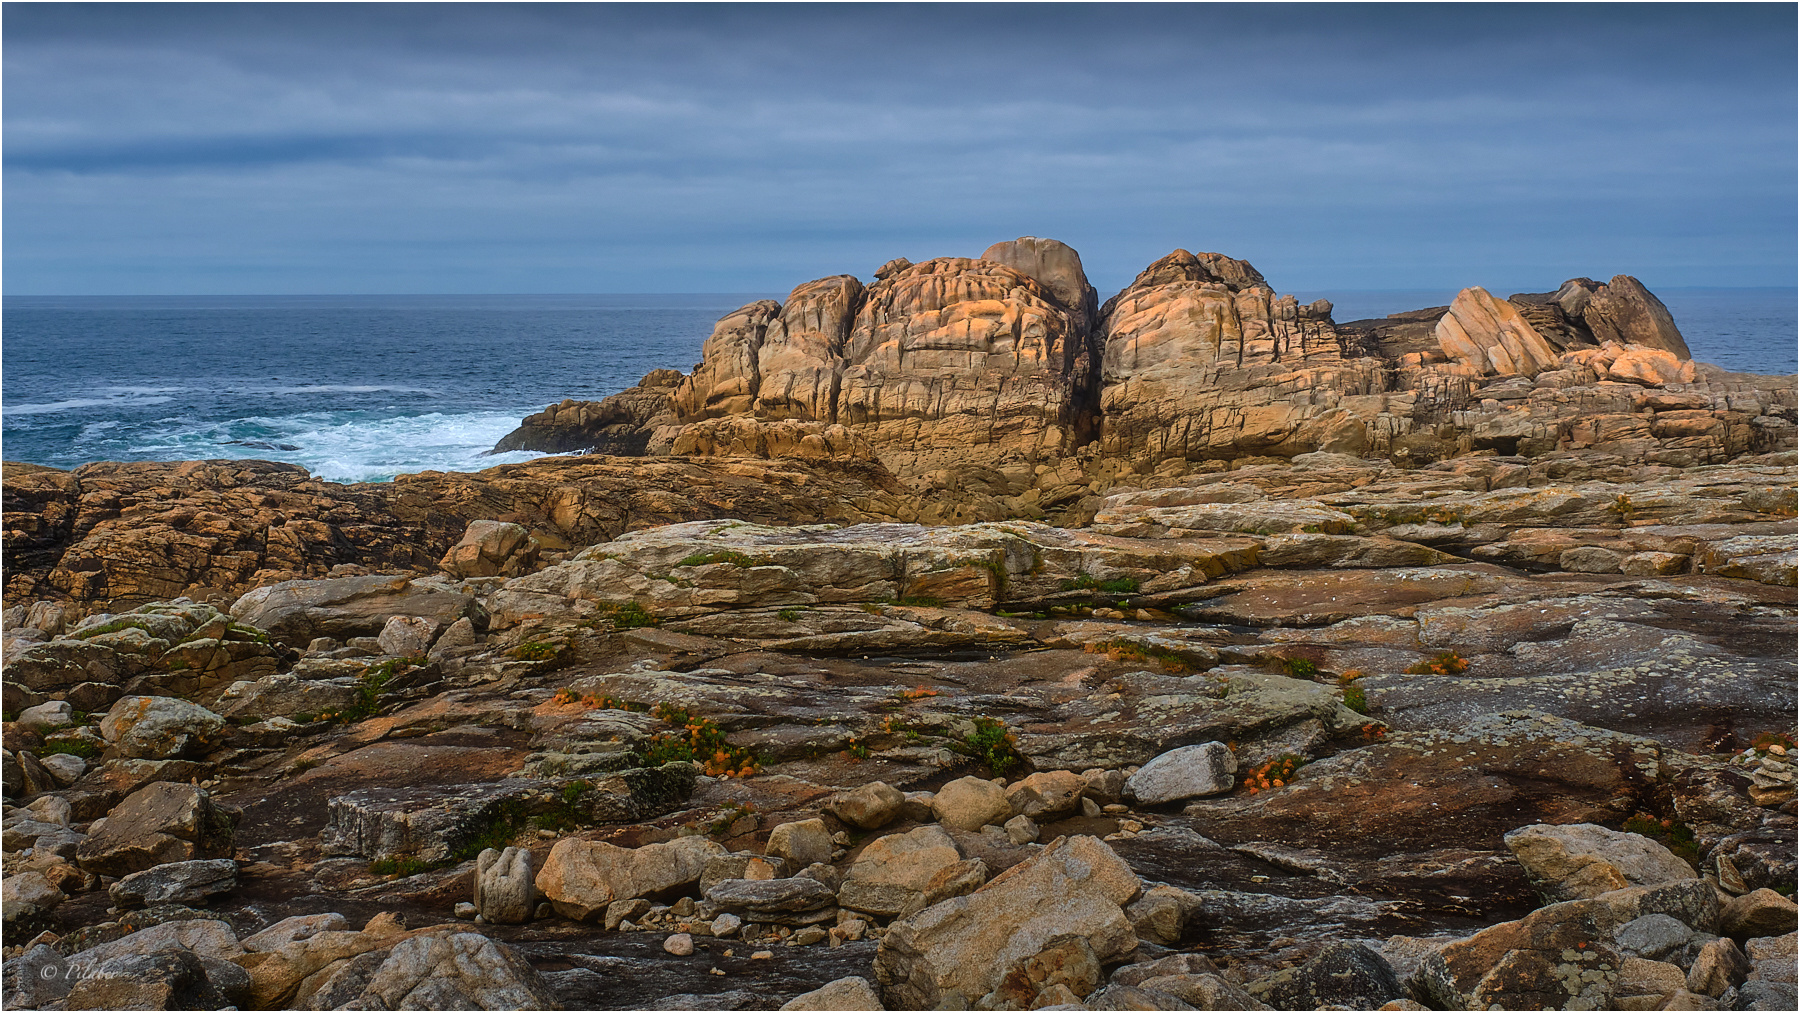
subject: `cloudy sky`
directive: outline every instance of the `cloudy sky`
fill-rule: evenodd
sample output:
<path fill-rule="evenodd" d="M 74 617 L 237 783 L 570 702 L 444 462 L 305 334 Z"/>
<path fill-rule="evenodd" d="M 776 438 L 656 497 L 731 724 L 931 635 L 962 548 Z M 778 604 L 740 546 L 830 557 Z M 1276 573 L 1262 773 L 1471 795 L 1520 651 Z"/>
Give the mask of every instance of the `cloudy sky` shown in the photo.
<path fill-rule="evenodd" d="M 1104 296 L 1176 246 L 1249 257 L 1280 289 L 1547 288 L 1572 275 L 1636 274 L 1652 285 L 1792 285 L 1796 270 L 1796 8 L 1788 4 L 1657 6 L 774 5 L 10 5 L 4 9 L 4 281 L 7 294 L 390 293 L 782 291 L 812 276 L 870 272 L 889 257 L 974 256 L 993 241 L 1032 233 L 1075 245 Z"/>

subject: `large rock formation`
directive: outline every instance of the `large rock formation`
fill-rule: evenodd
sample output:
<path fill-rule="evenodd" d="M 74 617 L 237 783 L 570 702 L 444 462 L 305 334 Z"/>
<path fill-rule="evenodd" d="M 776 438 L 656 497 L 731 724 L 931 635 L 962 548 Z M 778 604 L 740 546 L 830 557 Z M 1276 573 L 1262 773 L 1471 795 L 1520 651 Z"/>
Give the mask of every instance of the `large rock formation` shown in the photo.
<path fill-rule="evenodd" d="M 1555 291 L 1499 298 L 1479 287 L 1465 288 L 1451 305 L 1349 324 L 1333 322 L 1330 303 L 1277 295 L 1253 265 L 1216 253 L 1174 252 L 1150 265 L 1123 291 L 1099 307 L 1076 251 L 1055 240 L 1027 237 L 991 246 L 981 257 L 888 262 L 868 286 L 846 275 L 797 286 L 785 303 L 755 302 L 719 320 L 696 369 L 670 398 L 663 378 L 595 403 L 564 403 L 532 418 L 497 449 L 589 450 L 691 456 L 878 460 L 921 495 L 914 517 L 931 524 L 1023 517 L 1083 524 L 1113 485 L 1160 484 L 1246 457 L 1290 457 L 1316 451 L 1385 457 L 1411 467 L 1470 453 L 1617 458 L 1623 463 L 1687 466 L 1794 447 L 1795 392 L 1791 379 L 1733 374 L 1695 363 L 1666 308 L 1634 278 L 1572 279 Z"/>

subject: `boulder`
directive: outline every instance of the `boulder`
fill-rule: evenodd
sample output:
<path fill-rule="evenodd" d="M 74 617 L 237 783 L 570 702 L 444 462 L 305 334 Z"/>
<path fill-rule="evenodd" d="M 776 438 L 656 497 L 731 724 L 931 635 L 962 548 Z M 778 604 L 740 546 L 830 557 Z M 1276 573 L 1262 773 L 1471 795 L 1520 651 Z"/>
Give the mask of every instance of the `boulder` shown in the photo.
<path fill-rule="evenodd" d="M 828 863 L 832 858 L 833 846 L 830 833 L 821 819 L 814 819 L 779 824 L 771 831 L 765 853 L 785 860 L 793 868 L 804 868 L 815 863 Z"/>
<path fill-rule="evenodd" d="M 347 931 L 350 924 L 341 913 L 329 912 L 319 914 L 290 916 L 240 941 L 240 945 L 248 952 L 262 952 L 276 950 L 291 943 L 303 941 L 322 932 Z"/>
<path fill-rule="evenodd" d="M 428 618 L 440 628 L 466 616 L 480 626 L 487 618 L 473 598 L 459 592 L 417 583 L 407 576 L 377 575 L 283 582 L 250 591 L 238 599 L 231 609 L 232 618 L 267 631 L 271 639 L 301 649 L 320 636 L 346 641 L 353 637 L 378 635 L 392 616 Z"/>
<path fill-rule="evenodd" d="M 828 812 L 847 823 L 862 829 L 877 829 L 899 817 L 906 801 L 904 793 L 880 781 L 874 781 L 835 796 L 826 806 Z"/>
<path fill-rule="evenodd" d="M 929 905 L 972 890 L 985 882 L 987 867 L 977 859 L 966 860 L 951 835 L 939 826 L 924 826 L 903 834 L 886 835 L 866 845 L 846 872 L 838 892 L 838 904 L 849 909 L 889 917 L 912 913 Z"/>
<path fill-rule="evenodd" d="M 1041 823 L 1055 820 L 1075 812 L 1088 785 L 1087 778 L 1071 771 L 1039 771 L 1024 777 L 1007 788 L 1006 798 L 1013 812 Z"/>
<path fill-rule="evenodd" d="M 249 977 L 234 965 L 221 961 L 210 964 L 198 954 L 181 948 L 146 954 L 121 956 L 92 967 L 74 983 L 63 1003 L 64 1010 L 164 1010 L 232 1008 L 238 996 L 245 993 Z M 214 975 L 224 979 L 230 990 L 221 988 L 212 980 Z"/>
<path fill-rule="evenodd" d="M 487 922 L 499 924 L 518 924 L 530 919 L 537 905 L 532 871 L 532 855 L 528 848 L 508 847 L 503 850 L 485 849 L 478 855 L 474 887 L 474 906 Z"/>
<path fill-rule="evenodd" d="M 1721 996 L 1726 990 L 1742 984 L 1752 969 L 1751 962 L 1731 939 L 1722 937 L 1709 942 L 1700 949 L 1686 975 L 1684 986 L 1688 991 L 1715 998 Z"/>
<path fill-rule="evenodd" d="M 782 1011 L 886 1010 L 867 978 L 853 976 L 834 980 L 819 988 L 796 997 L 778 1008 Z"/>
<path fill-rule="evenodd" d="M 1536 824 L 1511 831 L 1503 837 L 1507 847 L 1525 869 L 1529 879 L 1549 901 L 1585 899 L 1632 886 L 1650 886 L 1699 878 L 1694 869 L 1659 843 L 1637 834 L 1616 831 L 1586 823 L 1570 825 Z"/>
<path fill-rule="evenodd" d="M 785 877 L 789 866 L 785 859 L 774 856 L 760 856 L 748 851 L 718 855 L 708 858 L 699 881 L 699 887 L 702 894 L 718 882 L 728 879 L 771 879 Z"/>
<path fill-rule="evenodd" d="M 361 698 L 363 689 L 352 679 L 305 679 L 291 672 L 271 675 L 252 681 L 234 682 L 226 688 L 215 703 L 218 713 L 227 718 L 245 717 L 258 719 L 274 717 L 313 716 L 340 712 L 355 705 Z"/>
<path fill-rule="evenodd" d="M 441 625 L 426 617 L 396 615 L 388 618 L 377 638 L 382 654 L 410 658 L 424 657 Z"/>
<path fill-rule="evenodd" d="M 117 907 L 126 908 L 168 903 L 192 906 L 203 903 L 207 898 L 229 892 L 237 886 L 237 863 L 229 858 L 216 858 L 166 863 L 122 877 L 108 889 Z"/>
<path fill-rule="evenodd" d="M 535 969 L 511 947 L 475 933 L 459 932 L 415 936 L 395 944 L 386 959 L 376 968 L 361 996 L 351 1005 L 365 1009 L 475 1009 L 480 1010 L 557 1009 L 562 1008 Z"/>
<path fill-rule="evenodd" d="M 1704 880 L 1693 879 L 1656 887 L 1633 887 L 1586 899 L 1550 904 L 1517 921 L 1504 922 L 1445 945 L 1428 955 L 1413 976 L 1413 990 L 1431 1003 L 1446 1008 L 1560 1009 L 1595 1008 L 1606 1002 L 1616 984 L 1625 956 L 1616 948 L 1615 935 L 1625 925 L 1646 915 L 1665 914 L 1700 932 L 1711 932 L 1719 921 L 1717 890 Z"/>
<path fill-rule="evenodd" d="M 1558 353 L 1519 313 L 1511 303 L 1498 299 L 1479 286 L 1462 289 L 1448 311 L 1438 322 L 1435 333 L 1444 355 L 1453 362 L 1473 368 L 1483 374 L 1513 374 L 1535 377 L 1539 372 L 1559 365 Z"/>
<path fill-rule="evenodd" d="M 1050 939 L 1039 953 L 1020 958 L 1006 969 L 997 988 L 979 1002 L 978 1009 L 1031 1009 L 1043 1005 L 1053 991 L 1058 1001 L 1064 998 L 1062 989 L 1077 1000 L 1093 992 L 1102 979 L 1102 968 L 1088 940 L 1077 933 Z"/>
<path fill-rule="evenodd" d="M 180 699 L 156 696 L 127 696 L 118 700 L 101 721 L 100 730 L 106 741 L 126 757 L 160 760 L 199 756 L 215 747 L 222 739 L 226 724 L 223 718 L 207 709 Z"/>
<path fill-rule="evenodd" d="M 62 954 L 44 942 L 30 945 L 20 956 L 6 961 L 0 975 L 0 1005 L 7 1009 L 36 1009 L 61 999 L 67 994 L 73 983 Z"/>
<path fill-rule="evenodd" d="M 358 932 L 341 929 L 341 918 L 324 917 L 317 922 L 285 921 L 270 929 L 281 928 L 283 932 L 259 939 L 260 948 L 237 959 L 251 974 L 250 1008 L 275 1009 L 288 1007 L 300 991 L 316 990 L 323 982 L 316 977 L 332 965 L 378 951 L 382 953 L 405 936 L 405 931 L 394 913 L 384 913 L 371 918 Z M 360 984 L 354 991 L 361 994 Z"/>
<path fill-rule="evenodd" d="M 1720 912 L 1720 932 L 1737 940 L 1746 940 L 1758 937 L 1783 935 L 1795 932 L 1797 925 L 1797 907 L 1794 901 L 1768 888 L 1760 888 L 1742 896 L 1732 898 L 1723 905 Z"/>
<path fill-rule="evenodd" d="M 808 925 L 831 919 L 835 914 L 836 891 L 832 886 L 803 875 L 789 878 L 762 880 L 722 880 L 706 892 L 705 899 L 714 908 L 736 914 L 748 922 L 794 925 Z"/>
<path fill-rule="evenodd" d="M 724 846 L 697 835 L 634 849 L 621 848 L 607 843 L 565 839 L 554 846 L 535 880 L 537 889 L 550 900 L 559 914 L 574 920 L 587 920 L 601 913 L 614 901 L 643 897 L 653 897 L 697 884 L 710 858 L 727 854 Z"/>
<path fill-rule="evenodd" d="M 72 709 L 67 702 L 58 700 L 27 708 L 20 712 L 17 720 L 19 724 L 27 728 L 40 731 L 48 731 L 67 726 L 73 723 Z"/>
<path fill-rule="evenodd" d="M 939 822 L 950 829 L 974 831 L 987 824 L 999 822 L 1012 816 L 1012 808 L 1008 801 L 1005 789 L 989 781 L 971 775 L 950 782 L 938 790 L 931 803 L 933 813 Z"/>
<path fill-rule="evenodd" d="M 525 528 L 515 523 L 484 519 L 470 521 L 460 541 L 447 552 L 438 564 L 441 569 L 458 579 L 498 576 L 517 576 L 530 570 L 536 547 Z"/>
<path fill-rule="evenodd" d="M 1580 316 L 1599 343 L 1614 341 L 1624 344 L 1635 344 L 1665 351 L 1682 360 L 1692 359 L 1691 352 L 1667 308 L 1633 276 L 1617 275 L 1608 284 L 1595 287 L 1580 307 Z"/>
<path fill-rule="evenodd" d="M 1178 748 L 1157 756 L 1129 778 L 1125 786 L 1126 796 L 1135 798 L 1140 804 L 1151 805 L 1224 793 L 1235 787 L 1236 759 L 1229 746 L 1218 741 Z"/>
<path fill-rule="evenodd" d="M 1781 936 L 1751 939 L 1745 946 L 1745 954 L 1753 967 L 1739 991 L 1735 1009 L 1785 1010 L 1794 1008 L 1796 996 L 1796 933 L 1790 932 Z"/>
<path fill-rule="evenodd" d="M 949 1003 L 972 1003 L 996 989 L 1004 972 L 1021 959 L 1042 952 L 1053 939 L 1070 934 L 1084 938 L 1100 964 L 1115 962 L 1136 948 L 1136 938 L 1121 906 L 1136 898 L 1141 888 L 1134 872 L 1097 837 L 1064 838 L 970 894 L 943 901 L 890 925 L 876 956 L 875 971 L 888 1002 L 901 1008 L 926 1009 Z"/>
<path fill-rule="evenodd" d="M 1092 1005 L 1096 1009 L 1175 1009 L 1255 1011 L 1273 1009 L 1242 988 L 1213 973 L 1185 973 L 1146 978 L 1138 986 L 1122 985 L 1108 986 L 1116 991 L 1101 1005 Z M 1134 988 L 1144 997 L 1162 997 L 1154 1006 L 1132 1004 L 1125 991 Z M 1169 1001 L 1184 1004 L 1180 1006 L 1168 1005 Z"/>
<path fill-rule="evenodd" d="M 4 913 L 4 920 L 9 922 L 36 917 L 47 913 L 67 898 L 41 871 L 25 871 L 5 878 L 0 884 L 0 908 Z"/>
<path fill-rule="evenodd" d="M 1318 1009 L 1327 1005 L 1359 1009 L 1376 1008 L 1390 1001 L 1407 997 L 1392 968 L 1382 956 L 1362 944 L 1339 942 L 1331 944 L 1300 967 L 1281 971 L 1247 984 L 1244 990 L 1260 1001 L 1279 1009 Z"/>
<path fill-rule="evenodd" d="M 107 816 L 101 828 L 87 837 L 77 849 L 77 861 L 82 869 L 101 875 L 123 876 L 167 863 L 231 856 L 235 829 L 242 815 L 239 809 L 214 802 L 205 790 L 193 785 L 156 782 L 130 795 Z"/>
<path fill-rule="evenodd" d="M 188 950 L 208 959 L 234 960 L 245 953 L 228 923 L 221 920 L 186 918 L 156 924 L 77 952 L 67 959 L 72 971 L 77 979 L 108 961 L 127 956 L 144 956 L 175 949 Z"/>

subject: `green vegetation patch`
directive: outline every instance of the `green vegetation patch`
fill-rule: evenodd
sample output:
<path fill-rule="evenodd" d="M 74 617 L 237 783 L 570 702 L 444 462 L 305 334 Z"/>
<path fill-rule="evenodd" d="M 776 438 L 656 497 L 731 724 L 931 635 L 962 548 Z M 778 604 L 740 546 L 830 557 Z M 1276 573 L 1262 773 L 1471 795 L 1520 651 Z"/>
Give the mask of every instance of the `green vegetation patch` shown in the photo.
<path fill-rule="evenodd" d="M 723 563 L 746 569 L 765 564 L 741 552 L 725 550 L 690 555 L 682 559 L 677 565 L 681 567 L 692 567 Z"/>
<path fill-rule="evenodd" d="M 974 730 L 960 741 L 952 741 L 948 746 L 954 751 L 985 764 L 994 775 L 998 776 L 1022 762 L 1023 758 L 1016 749 L 1016 737 L 1001 720 L 985 716 L 973 718 Z"/>

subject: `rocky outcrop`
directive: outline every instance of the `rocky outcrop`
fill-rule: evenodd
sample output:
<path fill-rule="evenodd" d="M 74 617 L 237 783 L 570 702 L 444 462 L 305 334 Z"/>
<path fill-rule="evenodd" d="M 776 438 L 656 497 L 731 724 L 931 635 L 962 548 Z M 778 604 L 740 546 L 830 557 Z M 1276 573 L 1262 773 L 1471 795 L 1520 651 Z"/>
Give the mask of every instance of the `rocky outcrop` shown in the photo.
<path fill-rule="evenodd" d="M 649 451 L 655 430 L 674 421 L 674 394 L 684 378 L 679 371 L 665 368 L 649 372 L 636 386 L 596 402 L 565 400 L 523 420 L 519 428 L 499 441 L 491 452 L 531 451 L 556 454 L 587 453 L 637 457 Z"/>
<path fill-rule="evenodd" d="M 126 606 L 184 595 L 219 602 L 280 581 L 377 572 L 432 573 L 474 520 L 496 520 L 525 526 L 548 556 L 609 538 L 634 527 L 726 515 L 784 521 L 797 515 L 822 520 L 895 519 L 918 507 L 878 463 L 824 457 L 820 460 L 743 461 L 724 467 L 672 458 L 543 460 L 467 473 L 405 475 L 390 483 L 350 485 L 314 481 L 297 466 L 255 461 L 96 463 L 67 472 L 5 464 L 6 600 L 50 599 Z"/>

